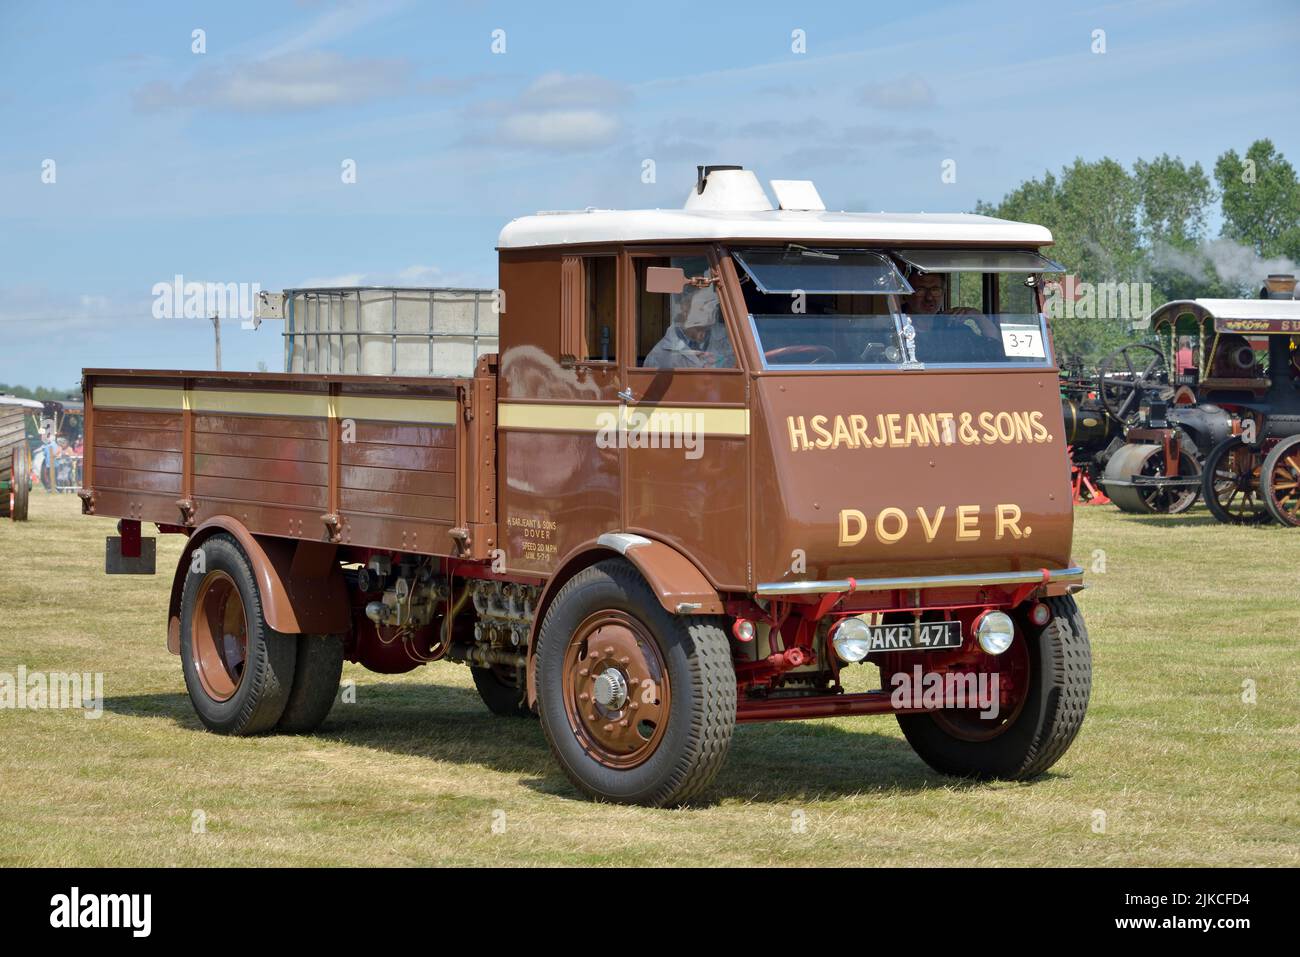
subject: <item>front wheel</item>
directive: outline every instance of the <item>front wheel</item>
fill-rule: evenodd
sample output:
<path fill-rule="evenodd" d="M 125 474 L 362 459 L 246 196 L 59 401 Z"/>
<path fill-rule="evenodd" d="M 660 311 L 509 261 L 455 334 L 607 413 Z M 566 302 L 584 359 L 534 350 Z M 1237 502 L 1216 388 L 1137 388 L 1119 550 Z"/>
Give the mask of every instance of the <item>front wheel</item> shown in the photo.
<path fill-rule="evenodd" d="M 1052 616 L 1041 630 L 1029 624 L 1024 616 L 1016 616 L 1017 633 L 1012 647 L 996 660 L 1005 659 L 1021 694 L 1010 709 L 986 718 L 976 712 L 940 711 L 898 715 L 899 726 L 919 757 L 940 773 L 964 777 L 1020 780 L 1035 777 L 1050 768 L 1069 748 L 1084 720 L 1091 688 L 1091 657 L 1087 631 L 1072 596 L 1045 599 Z"/>
<path fill-rule="evenodd" d="M 599 800 L 653 806 L 678 805 L 695 797 L 713 780 L 728 751 L 736 717 L 736 685 L 729 640 L 718 618 L 670 615 L 635 569 L 622 560 L 608 560 L 581 571 L 563 586 L 545 616 L 538 640 L 535 663 L 540 721 L 555 758 L 572 782 L 584 793 Z"/>
<path fill-rule="evenodd" d="M 1102 480 L 1106 494 L 1122 511 L 1140 514 L 1179 514 L 1191 508 L 1200 493 L 1200 464 L 1184 449 L 1179 451 L 1178 468 L 1180 477 L 1199 479 L 1196 485 L 1174 486 L 1141 483 L 1143 479 L 1158 480 L 1165 477 L 1165 454 L 1162 446 L 1147 444 L 1127 444 L 1115 453 L 1108 462 Z"/>

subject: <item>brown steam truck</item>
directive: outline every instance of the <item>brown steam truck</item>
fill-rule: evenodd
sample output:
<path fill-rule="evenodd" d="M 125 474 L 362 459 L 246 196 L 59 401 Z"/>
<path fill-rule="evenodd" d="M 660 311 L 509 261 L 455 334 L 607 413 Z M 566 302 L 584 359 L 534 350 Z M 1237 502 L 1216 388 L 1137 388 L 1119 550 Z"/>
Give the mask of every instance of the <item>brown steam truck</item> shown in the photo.
<path fill-rule="evenodd" d="M 444 659 L 468 664 L 485 705 L 499 715 L 538 715 L 557 762 L 580 790 L 601 800 L 674 805 L 699 795 L 722 764 L 737 722 L 889 713 L 924 761 L 947 775 L 1025 779 L 1059 760 L 1082 725 L 1092 680 L 1088 637 L 1074 600 L 1083 572 L 1071 562 L 1072 512 L 1069 461 L 1050 334 L 1043 317 L 1043 275 L 1061 269 L 1038 252 L 1053 240 L 1046 228 L 971 215 L 828 213 L 808 181 L 773 181 L 776 208 L 753 173 L 737 167 L 703 167 L 683 210 L 548 212 L 511 221 L 499 236 L 499 290 L 462 293 L 459 305 L 499 320 L 499 342 L 456 374 L 436 376 L 434 294 L 426 330 L 399 315 L 400 290 L 284 292 L 287 374 L 86 369 L 84 512 L 121 519 L 106 556 L 110 572 L 153 572 L 154 540 L 140 536 L 143 523 L 188 538 L 170 589 L 167 636 L 197 714 L 210 730 L 227 734 L 311 731 L 332 707 L 345 659 L 388 674 Z M 841 672 L 862 663 L 880 669 L 880 690 L 846 693 Z M 404 373 L 398 347 L 430 356 L 424 375 Z M 391 326 L 367 318 L 392 298 Z"/>

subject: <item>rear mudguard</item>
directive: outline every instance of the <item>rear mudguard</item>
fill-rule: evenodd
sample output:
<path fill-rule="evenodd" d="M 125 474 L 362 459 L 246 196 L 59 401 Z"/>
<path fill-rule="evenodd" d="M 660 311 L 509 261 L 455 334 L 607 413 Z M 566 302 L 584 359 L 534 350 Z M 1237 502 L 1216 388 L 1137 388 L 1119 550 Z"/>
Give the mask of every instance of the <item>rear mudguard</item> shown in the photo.
<path fill-rule="evenodd" d="M 239 521 L 220 515 L 202 524 L 190 535 L 176 568 L 170 594 L 167 647 L 174 655 L 180 652 L 180 604 L 185 578 L 194 560 L 194 552 L 212 535 L 224 532 L 232 536 L 248 558 L 256 581 L 266 622 L 275 631 L 287 634 L 345 634 L 352 625 L 346 583 L 335 559 L 336 545 L 252 534 Z"/>

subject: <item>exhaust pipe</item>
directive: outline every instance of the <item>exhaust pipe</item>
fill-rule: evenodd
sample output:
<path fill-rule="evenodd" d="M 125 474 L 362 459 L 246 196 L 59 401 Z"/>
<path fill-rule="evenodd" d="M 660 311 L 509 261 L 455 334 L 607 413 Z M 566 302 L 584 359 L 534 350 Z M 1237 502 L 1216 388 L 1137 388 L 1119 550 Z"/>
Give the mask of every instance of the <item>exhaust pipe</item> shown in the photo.
<path fill-rule="evenodd" d="M 1294 274 L 1277 273 L 1268 275 L 1258 297 L 1262 299 L 1287 300 L 1295 299 L 1296 278 Z"/>

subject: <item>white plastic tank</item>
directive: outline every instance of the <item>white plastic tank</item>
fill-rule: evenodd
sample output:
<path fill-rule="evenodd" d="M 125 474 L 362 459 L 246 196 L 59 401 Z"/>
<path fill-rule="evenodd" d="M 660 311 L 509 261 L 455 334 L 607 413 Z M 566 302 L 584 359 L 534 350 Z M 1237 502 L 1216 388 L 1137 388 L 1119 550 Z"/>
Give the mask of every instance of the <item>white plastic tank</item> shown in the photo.
<path fill-rule="evenodd" d="M 498 321 L 493 290 L 469 289 L 390 287 L 332 287 L 284 290 L 285 372 L 452 377 L 471 377 L 479 356 L 497 351 Z"/>

